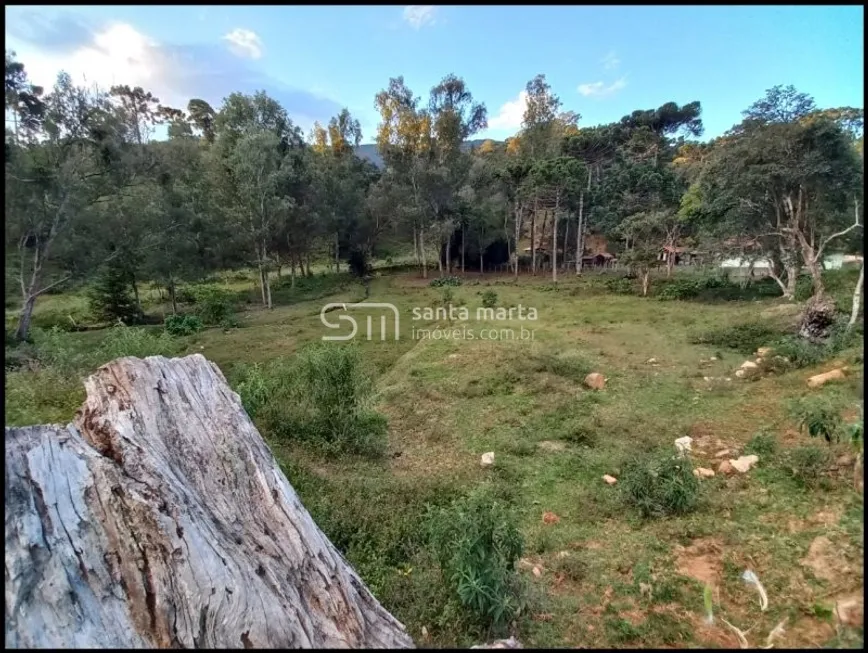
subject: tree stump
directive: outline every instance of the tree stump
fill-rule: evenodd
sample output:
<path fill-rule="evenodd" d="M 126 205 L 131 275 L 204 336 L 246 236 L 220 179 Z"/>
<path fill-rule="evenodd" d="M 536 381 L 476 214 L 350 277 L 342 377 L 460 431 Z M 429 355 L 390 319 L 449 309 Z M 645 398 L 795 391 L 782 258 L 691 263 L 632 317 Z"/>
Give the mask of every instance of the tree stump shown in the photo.
<path fill-rule="evenodd" d="M 6 647 L 373 647 L 406 648 L 414 646 L 403 626 L 379 604 L 351 567 L 312 520 L 218 368 L 199 354 L 182 358 L 121 358 L 104 366 L 86 380 L 87 398 L 72 424 L 6 428 L 6 555 Z"/>
<path fill-rule="evenodd" d="M 811 342 L 820 343 L 829 338 L 837 315 L 837 309 L 833 299 L 827 296 L 813 297 L 807 304 L 800 323 L 799 332 L 800 336 L 807 339 Z"/>

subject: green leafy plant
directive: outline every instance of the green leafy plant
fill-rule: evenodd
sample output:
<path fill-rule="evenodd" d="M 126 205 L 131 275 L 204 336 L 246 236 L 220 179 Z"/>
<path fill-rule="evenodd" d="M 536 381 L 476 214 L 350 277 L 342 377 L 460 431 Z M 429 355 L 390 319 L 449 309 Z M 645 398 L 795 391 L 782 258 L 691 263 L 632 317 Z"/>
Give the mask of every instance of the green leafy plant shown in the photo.
<path fill-rule="evenodd" d="M 498 298 L 497 293 L 491 289 L 483 291 L 481 294 L 482 302 L 483 307 L 488 308 L 494 308 L 497 306 Z"/>
<path fill-rule="evenodd" d="M 746 454 L 756 454 L 760 456 L 770 456 L 776 453 L 777 449 L 777 440 L 773 434 L 763 430 L 755 434 L 747 443 L 743 449 Z"/>
<path fill-rule="evenodd" d="M 428 285 L 435 288 L 440 287 L 456 287 L 462 285 L 462 281 L 459 277 L 453 276 L 446 276 L 433 279 Z"/>
<path fill-rule="evenodd" d="M 91 310 L 96 317 L 108 322 L 120 321 L 128 325 L 141 321 L 142 316 L 141 311 L 133 295 L 132 288 L 132 278 L 127 268 L 120 261 L 118 257 L 101 267 L 94 283 L 87 293 Z"/>
<path fill-rule="evenodd" d="M 660 450 L 649 455 L 635 458 L 624 464 L 619 482 L 627 503 L 637 508 L 644 517 L 653 517 L 682 514 L 692 511 L 697 506 L 700 494 L 700 485 L 698 479 L 694 476 L 689 459 L 676 457 L 667 450 Z"/>
<path fill-rule="evenodd" d="M 737 350 L 747 355 L 751 355 L 760 347 L 768 345 L 780 337 L 780 332 L 766 324 L 759 322 L 750 322 L 711 329 L 701 333 L 692 334 L 689 339 L 690 343 L 724 347 Z"/>
<path fill-rule="evenodd" d="M 196 314 L 205 325 L 217 325 L 225 327 L 237 326 L 237 319 L 234 313 L 235 305 L 230 293 L 220 288 L 209 285 L 201 285 L 190 288 L 191 292 L 195 299 Z"/>
<path fill-rule="evenodd" d="M 831 452 L 827 449 L 810 445 L 793 449 L 789 452 L 788 465 L 791 476 L 801 485 L 810 488 L 816 487 L 824 477 L 831 463 Z"/>
<path fill-rule="evenodd" d="M 636 293 L 636 288 L 633 280 L 625 277 L 617 277 L 606 280 L 605 286 L 608 291 L 615 294 L 626 295 L 631 295 Z"/>
<path fill-rule="evenodd" d="M 813 438 L 821 437 L 828 443 L 839 441 L 843 431 L 843 420 L 838 409 L 832 404 L 828 398 L 822 397 L 805 397 L 793 401 L 790 405 L 790 414 L 797 422 L 800 430 Z"/>
<path fill-rule="evenodd" d="M 176 314 L 167 316 L 164 323 L 164 328 L 170 335 L 177 336 L 188 336 L 202 330 L 204 326 L 200 318 L 195 315 L 186 315 Z"/>
<path fill-rule="evenodd" d="M 454 300 L 454 292 L 451 287 L 444 287 L 441 294 L 442 298 L 442 303 L 447 306 L 451 305 Z"/>
<path fill-rule="evenodd" d="M 514 565 L 523 552 L 523 541 L 514 516 L 508 506 L 484 486 L 473 491 L 466 497 L 456 500 L 448 507 L 432 512 L 429 523 L 431 545 L 436 554 L 444 580 L 461 606 L 482 626 L 495 633 L 503 633 L 508 623 L 524 608 L 523 589 Z"/>

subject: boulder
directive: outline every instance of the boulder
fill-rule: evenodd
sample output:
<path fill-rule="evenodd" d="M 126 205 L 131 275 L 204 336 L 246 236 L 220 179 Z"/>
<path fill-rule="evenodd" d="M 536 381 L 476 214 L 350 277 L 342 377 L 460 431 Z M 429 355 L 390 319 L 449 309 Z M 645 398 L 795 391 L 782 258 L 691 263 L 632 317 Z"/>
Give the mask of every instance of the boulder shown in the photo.
<path fill-rule="evenodd" d="M 684 436 L 675 440 L 674 443 L 679 455 L 683 456 L 687 453 L 691 452 L 691 448 L 692 438 L 688 436 Z"/>
<path fill-rule="evenodd" d="M 494 464 L 494 452 L 485 452 L 481 457 L 481 461 L 480 463 L 482 467 L 486 467 L 490 466 Z"/>
<path fill-rule="evenodd" d="M 694 475 L 700 478 L 709 478 L 714 477 L 715 474 L 713 470 L 705 468 L 700 467 L 693 470 Z"/>
<path fill-rule="evenodd" d="M 728 449 L 724 449 L 714 454 L 714 458 L 720 459 L 728 456 L 731 455 L 731 451 Z"/>
<path fill-rule="evenodd" d="M 758 364 L 756 362 L 752 361 L 748 361 L 746 360 L 740 365 L 740 369 L 747 370 L 753 370 L 758 368 Z"/>
<path fill-rule="evenodd" d="M 838 619 L 843 625 L 856 628 L 862 628 L 864 625 L 864 596 L 860 593 L 838 599 L 835 604 L 835 612 Z"/>
<path fill-rule="evenodd" d="M 843 369 L 838 368 L 828 372 L 813 376 L 806 381 L 809 388 L 817 388 L 822 386 L 831 381 L 838 380 L 842 380 L 846 378 L 846 376 Z"/>
<path fill-rule="evenodd" d="M 616 483 L 617 479 L 614 477 L 610 475 L 606 474 L 602 478 L 607 484 L 612 485 Z"/>
<path fill-rule="evenodd" d="M 746 456 L 741 456 L 737 459 L 730 459 L 729 462 L 733 469 L 734 469 L 740 473 L 747 473 L 757 462 L 758 464 L 759 456 L 751 454 Z"/>
<path fill-rule="evenodd" d="M 596 372 L 592 372 L 585 377 L 584 381 L 584 385 L 589 388 L 595 390 L 601 390 L 605 388 L 606 381 L 605 377 L 601 374 Z"/>
<path fill-rule="evenodd" d="M 728 476 L 734 474 L 735 470 L 730 461 L 727 460 L 722 461 L 718 467 L 718 473 L 720 473 Z"/>
<path fill-rule="evenodd" d="M 746 375 L 746 371 L 743 369 L 737 369 L 734 374 L 738 378 L 744 378 Z"/>
<path fill-rule="evenodd" d="M 760 357 L 766 357 L 771 354 L 773 350 L 772 349 L 771 347 L 761 347 L 756 350 L 756 355 Z"/>
<path fill-rule="evenodd" d="M 554 513 L 549 511 L 543 513 L 542 519 L 543 523 L 548 524 L 554 524 L 559 523 L 560 517 Z"/>
<path fill-rule="evenodd" d="M 477 645 L 470 648 L 474 649 L 519 649 L 523 648 L 522 643 L 511 636 L 509 639 L 495 641 L 487 644 Z"/>
<path fill-rule="evenodd" d="M 837 310 L 834 300 L 826 295 L 819 297 L 813 297 L 807 304 L 799 326 L 799 336 L 817 344 L 824 341 L 829 337 L 837 315 Z"/>

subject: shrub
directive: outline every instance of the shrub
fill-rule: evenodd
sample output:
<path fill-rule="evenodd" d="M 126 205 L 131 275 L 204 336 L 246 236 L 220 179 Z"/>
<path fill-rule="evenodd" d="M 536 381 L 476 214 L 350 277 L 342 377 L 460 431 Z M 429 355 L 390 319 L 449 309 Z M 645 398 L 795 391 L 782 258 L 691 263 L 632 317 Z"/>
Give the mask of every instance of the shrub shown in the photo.
<path fill-rule="evenodd" d="M 235 306 L 230 293 L 215 286 L 203 285 L 191 288 L 191 292 L 195 298 L 196 313 L 203 323 L 207 325 L 216 325 L 227 327 L 237 325 L 237 319 L 234 314 Z"/>
<path fill-rule="evenodd" d="M 774 434 L 762 431 L 753 436 L 747 443 L 744 448 L 745 454 L 756 454 L 760 456 L 770 456 L 777 452 L 777 441 Z"/>
<path fill-rule="evenodd" d="M 444 580 L 461 606 L 470 613 L 478 624 L 495 632 L 503 632 L 508 623 L 523 609 L 523 590 L 514 565 L 523 552 L 523 540 L 515 518 L 508 506 L 494 495 L 490 488 L 484 486 L 473 491 L 467 496 L 453 502 L 449 507 L 432 512 L 429 524 L 431 543 L 439 563 Z"/>
<path fill-rule="evenodd" d="M 605 285 L 606 289 L 614 294 L 627 295 L 631 295 L 636 293 L 636 289 L 633 280 L 625 277 L 617 277 L 606 280 Z"/>
<path fill-rule="evenodd" d="M 454 291 L 449 287 L 444 287 L 442 291 L 442 303 L 447 306 L 451 304 L 454 300 Z"/>
<path fill-rule="evenodd" d="M 248 413 L 261 419 L 264 428 L 278 437 L 305 441 L 327 451 L 368 455 L 382 455 L 387 444 L 387 418 L 367 407 L 373 387 L 367 375 L 363 372 L 358 351 L 355 347 L 318 344 L 301 351 L 293 361 L 278 360 L 265 368 L 255 365 L 240 369 L 236 388 Z"/>
<path fill-rule="evenodd" d="M 149 356 L 171 356 L 177 354 L 179 349 L 178 343 L 174 340 L 164 331 L 155 331 L 151 329 L 118 326 L 109 330 L 108 334 L 96 351 L 94 359 L 95 367 L 117 358 L 131 356 L 142 358 Z"/>
<path fill-rule="evenodd" d="M 780 336 L 780 332 L 766 324 L 758 322 L 750 322 L 729 326 L 716 328 L 697 334 L 690 335 L 690 343 L 725 347 L 737 350 L 745 355 L 751 355 L 760 347 L 768 345 Z"/>
<path fill-rule="evenodd" d="M 801 485 L 810 488 L 818 486 L 828 470 L 831 460 L 831 454 L 829 450 L 812 445 L 796 448 L 791 450 L 788 457 L 788 465 L 791 476 Z"/>
<path fill-rule="evenodd" d="M 132 292 L 132 277 L 128 269 L 124 266 L 118 257 L 102 266 L 93 285 L 89 290 L 88 295 L 91 311 L 100 319 L 110 322 L 120 321 L 125 324 L 133 324 L 140 321 L 142 316 Z"/>
<path fill-rule="evenodd" d="M 445 287 L 449 286 L 453 287 L 462 286 L 462 280 L 455 276 L 445 276 L 433 279 L 429 284 L 430 287 Z"/>
<path fill-rule="evenodd" d="M 497 293 L 491 289 L 483 291 L 481 294 L 482 302 L 483 307 L 488 308 L 494 308 L 497 306 L 498 298 Z"/>
<path fill-rule="evenodd" d="M 837 408 L 825 397 L 810 396 L 795 400 L 790 405 L 790 415 L 798 422 L 799 430 L 813 438 L 821 437 L 827 442 L 839 441 L 843 432 L 844 426 L 843 420 Z"/>
<path fill-rule="evenodd" d="M 627 503 L 637 508 L 644 517 L 683 514 L 694 510 L 698 502 L 700 491 L 699 481 L 693 474 L 689 459 L 676 457 L 666 449 L 646 456 L 634 458 L 625 464 L 619 480 Z"/>
<path fill-rule="evenodd" d="M 171 335 L 176 336 L 188 336 L 202 330 L 204 327 L 200 318 L 195 315 L 185 315 L 178 314 L 165 317 L 164 329 Z"/>

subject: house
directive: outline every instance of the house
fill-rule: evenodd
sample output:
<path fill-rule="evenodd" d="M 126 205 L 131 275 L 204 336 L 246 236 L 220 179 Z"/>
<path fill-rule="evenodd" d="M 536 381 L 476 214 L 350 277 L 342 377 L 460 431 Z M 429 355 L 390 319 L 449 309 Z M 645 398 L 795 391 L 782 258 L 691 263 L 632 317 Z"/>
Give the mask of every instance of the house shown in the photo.
<path fill-rule="evenodd" d="M 662 248 L 657 260 L 667 264 L 671 260 L 674 265 L 692 265 L 700 262 L 701 253 L 696 251 L 690 250 L 685 247 L 675 247 L 667 245 Z"/>
<path fill-rule="evenodd" d="M 612 267 L 618 260 L 611 254 L 607 252 L 601 252 L 590 255 L 586 255 L 582 257 L 582 266 L 588 268 L 601 268 Z"/>

